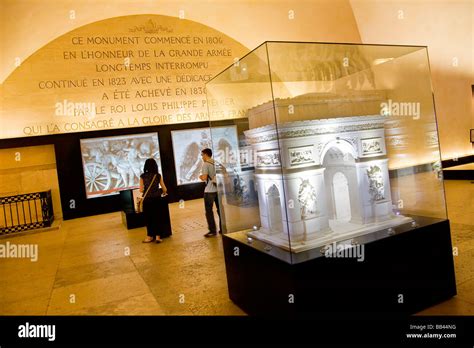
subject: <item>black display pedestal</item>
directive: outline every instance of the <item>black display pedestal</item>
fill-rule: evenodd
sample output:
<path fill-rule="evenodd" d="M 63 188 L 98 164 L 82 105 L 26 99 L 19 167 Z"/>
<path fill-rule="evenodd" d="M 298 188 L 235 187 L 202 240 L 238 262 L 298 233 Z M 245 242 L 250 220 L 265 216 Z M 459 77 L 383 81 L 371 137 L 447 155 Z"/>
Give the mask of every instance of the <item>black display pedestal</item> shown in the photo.
<path fill-rule="evenodd" d="M 231 300 L 250 315 L 279 316 L 292 316 L 318 318 L 356 318 L 386 314 L 390 316 L 413 314 L 456 295 L 454 268 L 449 224 L 448 220 L 437 220 L 437 222 L 414 228 L 407 227 L 396 230 L 394 235 L 364 243 L 364 262 L 359 262 L 354 258 L 329 258 L 321 256 L 302 263 L 290 264 L 258 250 L 243 241 L 223 235 L 223 239 L 229 294 Z"/>
<path fill-rule="evenodd" d="M 142 227 L 146 226 L 145 225 L 144 213 L 137 213 L 134 211 L 123 211 L 121 212 L 122 216 L 122 220 L 123 224 L 128 228 L 126 229 L 132 229 Z"/>
<path fill-rule="evenodd" d="M 121 211 L 123 225 L 124 224 L 128 229 L 132 229 L 146 226 L 145 225 L 144 213 L 135 213 L 135 205 L 133 197 L 133 190 L 125 190 L 120 192 L 121 203 L 122 213 Z"/>

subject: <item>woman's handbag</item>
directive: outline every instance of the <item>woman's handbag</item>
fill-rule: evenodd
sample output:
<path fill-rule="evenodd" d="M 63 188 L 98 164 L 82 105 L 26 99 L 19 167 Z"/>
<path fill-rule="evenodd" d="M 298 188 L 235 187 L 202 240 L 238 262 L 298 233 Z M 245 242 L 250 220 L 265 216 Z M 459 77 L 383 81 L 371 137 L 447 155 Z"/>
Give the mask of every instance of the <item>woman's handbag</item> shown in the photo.
<path fill-rule="evenodd" d="M 137 197 L 137 203 L 136 212 L 138 213 L 142 213 L 143 211 L 143 203 L 147 195 L 155 180 L 156 176 L 156 174 L 155 174 L 148 188 L 145 193 L 142 197 Z"/>

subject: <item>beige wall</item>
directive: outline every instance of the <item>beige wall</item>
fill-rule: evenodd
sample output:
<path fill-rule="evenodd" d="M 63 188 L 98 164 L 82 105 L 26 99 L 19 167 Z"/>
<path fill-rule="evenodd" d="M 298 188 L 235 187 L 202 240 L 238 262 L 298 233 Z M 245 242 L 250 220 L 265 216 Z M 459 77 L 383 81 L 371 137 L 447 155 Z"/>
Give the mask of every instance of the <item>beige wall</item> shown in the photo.
<path fill-rule="evenodd" d="M 286 0 L 188 0 L 184 1 L 164 0 L 1 0 L 0 5 L 1 67 L 0 78 L 1 83 L 15 68 L 15 58 L 23 60 L 50 41 L 78 27 L 107 18 L 136 14 L 158 14 L 178 17 L 184 10 L 184 18 L 202 23 L 222 32 L 238 41 L 250 50 L 267 40 L 324 41 L 360 42 L 360 38 L 350 5 L 348 0 L 300 0 L 296 1 Z M 69 18 L 72 10 L 75 18 Z M 293 19 L 289 18 L 292 13 Z"/>
<path fill-rule="evenodd" d="M 397 1 L 350 0 L 363 43 L 371 43 L 424 45 L 428 46 L 440 139 L 442 158 L 447 159 L 474 153 L 472 146 L 469 141 L 469 129 L 474 127 L 474 115 L 471 109 L 471 85 L 474 84 L 473 67 L 473 20 L 474 2 L 469 0 L 421 1 L 423 0 Z"/>
<path fill-rule="evenodd" d="M 340 42 L 360 42 L 360 38 L 352 11 L 348 0 L 323 1 L 257 0 L 242 1 L 210 0 L 162 1 L 155 0 L 0 0 L 0 84 L 17 68 L 17 63 L 22 63 L 32 54 L 53 40 L 79 27 L 108 18 L 137 14 L 157 14 L 177 17 L 181 14 L 187 19 L 207 25 L 231 37 L 245 46 L 250 50 L 266 40 L 315 41 Z M 4 164 L 0 169 L 0 193 L 5 195 L 49 189 L 53 189 L 53 203 L 56 215 L 61 213 L 53 146 L 0 150 L 0 161 Z M 18 162 L 13 159 L 17 151 L 22 152 L 22 161 Z"/>
<path fill-rule="evenodd" d="M 27 147 L 4 149 L 0 149 L 0 196 L 6 196 L 51 190 L 53 203 L 54 215 L 56 219 L 62 218 L 62 214 L 56 164 L 55 154 L 53 145 L 45 145 L 43 146 Z"/>
<path fill-rule="evenodd" d="M 374 43 L 427 45 L 429 49 L 440 136 L 442 155 L 444 159 L 473 153 L 472 146 L 469 142 L 469 129 L 474 127 L 474 114 L 471 110 L 471 96 L 470 85 L 474 83 L 473 74 L 472 34 L 473 30 L 473 0 L 424 1 L 420 0 L 402 1 L 349 0 L 345 1 L 314 0 L 310 1 L 268 0 L 239 1 L 211 0 L 178 1 L 102 0 L 1 0 L 0 17 L 1 57 L 0 78 L 2 82 L 15 68 L 15 58 L 23 60 L 50 41 L 77 27 L 103 19 L 124 15 L 150 13 L 177 16 L 182 12 L 185 18 L 202 23 L 223 32 L 251 49 L 266 40 L 326 41 Z"/>

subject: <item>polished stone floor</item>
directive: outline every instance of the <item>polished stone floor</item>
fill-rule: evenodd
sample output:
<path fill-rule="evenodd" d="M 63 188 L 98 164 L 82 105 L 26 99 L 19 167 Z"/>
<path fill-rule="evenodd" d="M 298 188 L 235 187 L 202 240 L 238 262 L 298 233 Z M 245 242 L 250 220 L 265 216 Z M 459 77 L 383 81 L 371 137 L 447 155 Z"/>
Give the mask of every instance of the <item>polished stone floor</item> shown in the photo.
<path fill-rule="evenodd" d="M 28 259 L 0 258 L 0 314 L 7 315 L 245 315 L 228 297 L 221 237 L 207 239 L 202 236 L 207 230 L 204 217 L 202 200 L 187 201 L 181 207 L 178 203 L 170 205 L 174 235 L 161 244 L 141 244 L 145 236 L 144 228 L 128 230 L 122 225 L 120 212 L 61 222 L 58 229 L 1 238 L 0 243 L 39 244 L 39 255 L 37 263 Z M 458 296 L 424 311 L 420 315 L 474 315 L 474 185 L 467 181 L 446 181 L 446 197 L 451 221 L 453 245 L 458 250 L 455 259 Z"/>

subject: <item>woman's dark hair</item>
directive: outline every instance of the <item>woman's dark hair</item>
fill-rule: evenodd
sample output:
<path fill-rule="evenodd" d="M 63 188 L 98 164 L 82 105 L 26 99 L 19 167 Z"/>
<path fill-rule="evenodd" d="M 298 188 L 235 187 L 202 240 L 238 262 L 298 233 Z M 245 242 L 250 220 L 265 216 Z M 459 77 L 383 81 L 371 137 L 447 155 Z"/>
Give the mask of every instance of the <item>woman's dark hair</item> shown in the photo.
<path fill-rule="evenodd" d="M 146 160 L 144 166 L 144 173 L 149 173 L 158 174 L 158 167 L 156 162 L 154 158 L 150 158 Z"/>

